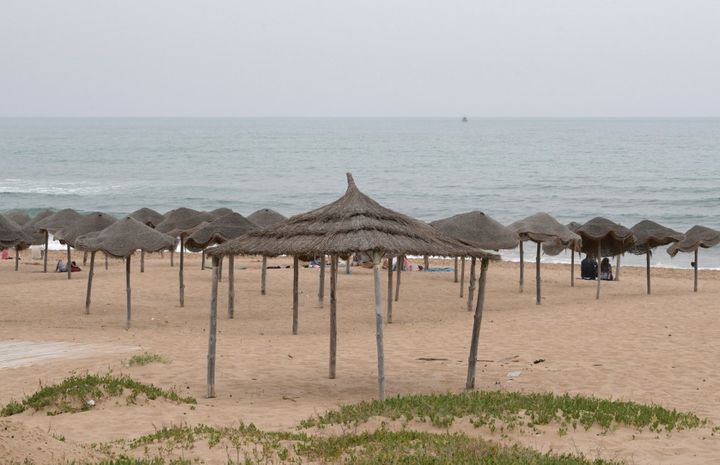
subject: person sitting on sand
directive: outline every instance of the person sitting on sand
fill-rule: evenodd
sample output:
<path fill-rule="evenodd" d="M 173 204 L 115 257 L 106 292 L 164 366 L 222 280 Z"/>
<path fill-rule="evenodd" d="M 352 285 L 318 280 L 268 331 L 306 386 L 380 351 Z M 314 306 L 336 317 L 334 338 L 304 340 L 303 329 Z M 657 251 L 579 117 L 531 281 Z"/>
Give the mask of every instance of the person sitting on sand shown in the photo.
<path fill-rule="evenodd" d="M 584 280 L 593 280 L 597 279 L 597 269 L 598 265 L 596 260 L 588 255 L 581 261 L 581 278 Z"/>
<path fill-rule="evenodd" d="M 613 280 L 612 267 L 608 258 L 606 257 L 601 260 L 600 275 L 601 280 Z"/>
<path fill-rule="evenodd" d="M 72 261 L 71 264 L 71 272 L 77 272 L 81 271 L 81 268 L 78 266 L 77 265 L 75 261 Z"/>
<path fill-rule="evenodd" d="M 55 271 L 58 272 L 67 272 L 67 268 L 65 264 L 62 260 L 58 260 Z"/>

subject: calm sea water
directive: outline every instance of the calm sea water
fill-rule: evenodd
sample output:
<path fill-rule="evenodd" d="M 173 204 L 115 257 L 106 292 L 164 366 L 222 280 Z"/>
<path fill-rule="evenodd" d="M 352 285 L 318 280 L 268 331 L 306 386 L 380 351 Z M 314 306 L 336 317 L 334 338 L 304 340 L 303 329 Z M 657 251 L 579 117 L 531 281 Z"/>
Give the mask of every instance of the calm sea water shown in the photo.
<path fill-rule="evenodd" d="M 331 202 L 345 192 L 345 172 L 351 170 L 359 187 L 387 207 L 428 221 L 471 210 L 481 210 L 506 224 L 539 211 L 547 211 L 564 223 L 605 216 L 629 227 L 646 217 L 684 232 L 696 223 L 720 229 L 720 119 L 472 119 L 464 124 L 458 119 L 313 119 L 0 119 L 0 210 L 72 207 L 84 211 L 100 210 L 120 216 L 145 205 L 163 212 L 182 205 L 202 210 L 227 207 L 244 214 L 266 206 L 290 216 Z M 682 254 L 672 260 L 661 249 L 654 260 L 661 265 L 688 267 L 690 256 Z M 720 267 L 720 247 L 701 251 L 700 264 L 704 267 Z M 632 257 L 625 257 L 624 263 L 644 263 Z M 505 258 L 515 258 L 513 252 L 503 254 Z"/>

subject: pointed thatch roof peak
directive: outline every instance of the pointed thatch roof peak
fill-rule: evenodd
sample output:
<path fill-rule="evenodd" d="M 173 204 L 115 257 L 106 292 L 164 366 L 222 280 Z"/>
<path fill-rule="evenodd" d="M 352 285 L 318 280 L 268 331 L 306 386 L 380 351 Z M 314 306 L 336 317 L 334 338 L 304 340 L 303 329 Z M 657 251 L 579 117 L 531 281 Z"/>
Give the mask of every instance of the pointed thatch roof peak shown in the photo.
<path fill-rule="evenodd" d="M 210 213 L 206 212 L 202 212 L 188 208 L 183 207 L 172 210 L 165 214 L 165 219 L 155 227 L 159 231 L 175 237 L 182 235 L 191 233 L 191 231 L 203 222 L 210 222 L 214 219 Z"/>
<path fill-rule="evenodd" d="M 247 219 L 258 226 L 258 227 L 263 228 L 270 226 L 287 219 L 288 218 L 272 209 L 264 208 L 254 212 L 247 217 Z"/>
<path fill-rule="evenodd" d="M 598 242 L 600 245 L 601 251 L 601 255 L 608 256 L 613 256 L 621 254 L 629 250 L 635 244 L 635 239 L 631 230 L 621 225 L 603 217 L 595 217 L 578 228 L 575 233 L 582 237 L 582 252 L 594 256 L 598 254 Z"/>
<path fill-rule="evenodd" d="M 217 219 L 224 216 L 234 213 L 232 209 L 224 207 L 220 207 L 222 208 L 217 208 L 208 212 L 207 212 L 213 219 Z"/>
<path fill-rule="evenodd" d="M 192 249 L 204 249 L 210 245 L 222 243 L 240 236 L 254 230 L 259 228 L 242 215 L 233 212 L 203 225 L 192 233 L 186 240 L 186 245 Z"/>
<path fill-rule="evenodd" d="M 529 240 L 540 243 L 552 243 L 555 245 L 574 250 L 580 250 L 582 240 L 580 236 L 571 231 L 568 227 L 562 224 L 546 212 L 540 212 L 513 223 L 508 227 L 517 232 L 522 240 Z"/>
<path fill-rule="evenodd" d="M 497 256 L 451 238 L 422 222 L 384 207 L 359 190 L 349 172 L 347 178 L 348 186 L 344 195 L 332 203 L 311 211 L 291 217 L 287 220 L 229 241 L 209 251 L 209 255 L 228 255 L 251 254 L 272 256 L 284 254 L 302 256 L 317 256 L 323 254 L 348 254 L 358 252 L 377 252 L 393 255 L 409 254 L 452 255 L 457 254 L 496 257 Z"/>
<path fill-rule="evenodd" d="M 54 235 L 55 239 L 64 244 L 68 244 L 75 248 L 75 242 L 78 237 L 93 232 L 100 231 L 117 221 L 113 216 L 100 212 L 94 212 L 90 214 L 82 216 L 81 218 L 70 225 L 57 231 Z"/>
<path fill-rule="evenodd" d="M 25 233 L 31 236 L 31 245 L 39 245 L 44 244 L 44 234 L 43 230 L 39 230 L 34 226 L 39 222 L 55 213 L 55 211 L 48 209 L 44 209 L 39 212 L 34 216 L 33 216 L 29 222 L 25 223 L 22 227 Z"/>
<path fill-rule="evenodd" d="M 158 212 L 152 209 L 144 207 L 133 212 L 129 216 L 152 228 L 154 228 L 163 221 L 164 221 L 165 217 Z"/>
<path fill-rule="evenodd" d="M 21 227 L 24 227 L 24 225 L 31 221 L 32 218 L 26 213 L 22 211 L 9 211 L 4 214 L 5 217 L 11 220 Z"/>
<path fill-rule="evenodd" d="M 471 211 L 431 222 L 430 225 L 449 236 L 478 246 L 483 249 L 495 250 L 515 248 L 519 242 L 519 237 L 516 232 L 498 222 L 483 212 L 479 211 Z"/>
<path fill-rule="evenodd" d="M 34 224 L 35 229 L 39 231 L 46 231 L 53 233 L 60 229 L 64 228 L 79 220 L 83 215 L 72 209 L 64 209 L 46 217 Z"/>
<path fill-rule="evenodd" d="M 78 237 L 75 243 L 77 249 L 87 251 L 102 251 L 110 255 L 121 258 L 131 256 L 137 249 L 149 252 L 172 249 L 175 244 L 175 239 L 152 228 L 128 216 L 114 223 L 101 231 L 94 232 Z"/>
<path fill-rule="evenodd" d="M 0 213 L 0 249 L 19 247 L 17 248 L 25 248 L 29 246 L 31 242 L 31 237 L 24 232 L 20 225 Z"/>
<path fill-rule="evenodd" d="M 699 248 L 709 248 L 720 244 L 720 231 L 704 226 L 696 225 L 685 233 L 685 238 L 672 244 L 667 250 L 668 254 L 674 257 L 679 252 L 693 252 Z"/>
<path fill-rule="evenodd" d="M 641 221 L 632 227 L 631 230 L 635 237 L 635 243 L 630 252 L 637 254 L 644 254 L 657 247 L 665 245 L 682 240 L 685 236 L 684 234 L 661 225 L 653 221 L 645 219 Z"/>

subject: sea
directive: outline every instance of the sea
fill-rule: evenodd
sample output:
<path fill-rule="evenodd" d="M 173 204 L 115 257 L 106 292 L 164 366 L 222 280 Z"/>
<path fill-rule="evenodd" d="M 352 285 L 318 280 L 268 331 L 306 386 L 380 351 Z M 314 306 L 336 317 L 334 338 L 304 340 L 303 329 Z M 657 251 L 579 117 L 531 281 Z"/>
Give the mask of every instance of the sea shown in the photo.
<path fill-rule="evenodd" d="M 23 210 L 31 214 L 43 208 L 74 208 L 84 212 L 103 211 L 120 217 L 143 206 L 163 212 L 182 206 L 203 210 L 227 207 L 246 215 L 260 208 L 271 208 L 289 216 L 325 205 L 345 193 L 347 172 L 351 172 L 359 188 L 385 206 L 428 222 L 477 209 L 506 225 L 542 210 L 564 223 L 603 216 L 629 227 L 646 218 L 683 232 L 697 224 L 720 229 L 720 118 L 470 118 L 466 123 L 454 118 L 0 118 L 0 211 Z M 658 266 L 689 268 L 692 256 L 680 253 L 672 260 L 662 247 L 654 252 L 653 263 Z M 720 246 L 700 251 L 700 268 L 720 268 Z M 643 265 L 645 257 L 624 256 L 623 265 Z M 570 262 L 568 253 L 542 259 L 549 262 Z M 502 251 L 503 260 L 518 260 L 517 251 Z"/>

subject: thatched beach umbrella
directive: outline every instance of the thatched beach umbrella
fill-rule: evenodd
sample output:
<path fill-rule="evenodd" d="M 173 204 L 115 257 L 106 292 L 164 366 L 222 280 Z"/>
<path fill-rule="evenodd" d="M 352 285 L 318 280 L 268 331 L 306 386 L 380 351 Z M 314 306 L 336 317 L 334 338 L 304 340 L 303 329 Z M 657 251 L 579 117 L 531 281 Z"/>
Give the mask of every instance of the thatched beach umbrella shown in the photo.
<path fill-rule="evenodd" d="M 217 219 L 200 227 L 187 238 L 186 245 L 190 248 L 200 249 L 204 250 L 211 245 L 220 244 L 232 239 L 239 237 L 248 232 L 258 229 L 258 227 L 243 216 L 233 212 Z M 228 256 L 228 314 L 229 318 L 234 318 L 234 255 Z"/>
<path fill-rule="evenodd" d="M 128 217 L 115 222 L 101 231 L 96 231 L 77 238 L 76 243 L 77 249 L 91 252 L 91 262 L 88 277 L 88 283 L 86 299 L 86 314 L 89 314 L 93 273 L 94 255 L 98 250 L 112 256 L 125 259 L 126 271 L 127 312 L 126 327 L 130 328 L 131 316 L 131 300 L 130 269 L 131 255 L 138 250 L 153 252 L 168 249 L 173 246 L 175 242 L 173 237 L 163 234 L 132 218 Z"/>
<path fill-rule="evenodd" d="M 159 224 L 165 219 L 164 215 L 163 215 L 156 211 L 147 207 L 143 207 L 131 213 L 129 216 L 150 227 L 155 228 Z M 145 252 L 141 250 L 140 267 L 140 272 L 144 272 L 144 258 Z"/>
<path fill-rule="evenodd" d="M 11 219 L 0 214 L 0 250 L 15 248 L 15 271 L 18 271 L 19 265 L 19 250 L 23 248 L 27 248 L 33 239 L 23 231 L 22 227 Z"/>
<path fill-rule="evenodd" d="M 179 208 L 166 213 L 164 220 L 156 226 L 156 229 L 171 236 L 180 238 L 180 256 L 179 279 L 179 298 L 180 306 L 184 308 L 184 261 L 185 239 L 199 225 L 204 222 L 210 222 L 214 218 L 208 213 L 186 208 Z"/>
<path fill-rule="evenodd" d="M 524 269 L 523 242 L 528 240 L 536 243 L 536 304 L 541 305 L 541 275 L 540 271 L 541 259 L 541 247 L 543 243 L 550 243 L 568 248 L 573 251 L 580 250 L 581 242 L 581 238 L 566 226 L 560 223 L 550 215 L 543 212 L 539 212 L 524 219 L 511 224 L 509 228 L 517 232 L 520 238 L 520 292 L 523 292 L 524 280 Z"/>
<path fill-rule="evenodd" d="M 217 219 L 224 216 L 234 213 L 232 209 L 224 207 L 221 207 L 207 212 L 213 219 Z"/>
<path fill-rule="evenodd" d="M 543 251 L 546 255 L 555 256 L 568 248 L 568 246 L 562 244 L 562 242 L 558 240 L 554 240 L 552 241 L 547 241 L 542 244 Z M 570 283 L 571 287 L 574 287 L 575 255 L 576 250 L 580 257 L 581 249 L 575 250 L 571 249 Z M 568 229 L 574 233 L 582 224 L 575 222 L 571 222 L 565 225 Z"/>
<path fill-rule="evenodd" d="M 10 211 L 5 213 L 4 214 L 5 218 L 9 219 L 21 227 L 22 227 L 32 219 L 28 214 L 22 211 Z"/>
<path fill-rule="evenodd" d="M 684 239 L 684 234 L 649 220 L 643 220 L 630 228 L 635 237 L 635 244 L 629 251 L 637 255 L 646 255 L 646 272 L 647 294 L 651 294 L 651 284 L 650 269 L 652 250 L 657 247 L 667 245 Z"/>
<path fill-rule="evenodd" d="M 294 217 L 270 227 L 251 232 L 208 251 L 215 264 L 223 255 L 254 255 L 275 256 L 283 254 L 293 256 L 295 262 L 294 283 L 297 282 L 298 257 L 313 257 L 331 254 L 330 359 L 330 378 L 335 378 L 336 318 L 335 280 L 337 270 L 337 256 L 360 252 L 367 253 L 372 257 L 375 292 L 375 309 L 378 368 L 378 387 L 381 400 L 385 395 L 382 300 L 381 293 L 380 262 L 383 255 L 388 257 L 412 254 L 458 255 L 463 254 L 482 258 L 485 271 L 487 261 L 498 256 L 466 245 L 447 237 L 427 224 L 385 208 L 360 191 L 348 172 L 348 187 L 345 195 L 328 205 Z M 218 275 L 215 271 L 212 288 L 208 361 L 208 397 L 214 397 L 215 340 L 217 307 L 217 285 Z M 294 293 L 293 330 L 297 331 L 297 289 Z"/>
<path fill-rule="evenodd" d="M 47 272 L 47 264 L 48 250 L 49 234 L 69 226 L 83 217 L 81 214 L 72 209 L 64 209 L 46 217 L 34 224 L 33 228 L 37 231 L 44 233 L 45 244 L 44 267 L 44 272 Z M 67 245 L 68 262 L 67 266 L 68 270 L 68 279 L 71 279 L 71 270 L 70 263 L 71 259 L 70 250 L 70 244 Z"/>
<path fill-rule="evenodd" d="M 482 249 L 489 250 L 514 249 L 518 244 L 520 238 L 516 232 L 500 223 L 481 211 L 472 211 L 429 223 L 433 227 L 454 238 L 474 245 Z M 475 272 L 476 259 L 471 258 L 470 282 L 467 309 L 472 312 L 472 303 L 474 298 Z M 460 284 L 460 297 L 463 297 L 464 281 L 464 257 L 462 257 L 462 266 Z M 457 261 L 455 265 L 457 270 Z"/>
<path fill-rule="evenodd" d="M 82 216 L 81 218 L 70 225 L 55 232 L 55 238 L 64 244 L 70 247 L 76 248 L 75 244 L 78 237 L 94 232 L 99 232 L 112 224 L 117 220 L 113 216 L 100 212 L 94 212 L 90 214 Z M 68 253 L 68 272 L 71 272 L 71 262 L 69 252 Z M 94 255 L 91 255 L 91 269 L 93 266 Z"/>
<path fill-rule="evenodd" d="M 720 231 L 707 227 L 696 225 L 686 232 L 684 239 L 674 243 L 667 249 L 668 254 L 673 257 L 679 252 L 694 252 L 694 260 L 693 264 L 694 272 L 694 292 L 698 291 L 698 248 L 710 248 L 720 244 Z"/>
<path fill-rule="evenodd" d="M 25 233 L 32 236 L 32 240 L 31 245 L 43 245 L 45 242 L 45 234 L 41 231 L 37 230 L 35 227 L 36 224 L 49 216 L 53 215 L 55 211 L 48 209 L 44 209 L 40 211 L 27 222 L 21 225 Z"/>
<path fill-rule="evenodd" d="M 616 256 L 630 249 L 635 244 L 635 239 L 632 231 L 625 227 L 605 218 L 600 217 L 596 217 L 582 225 L 574 232 L 582 238 L 582 245 L 581 249 L 583 253 L 595 257 L 598 262 L 597 284 L 596 299 L 599 299 L 600 293 L 600 283 L 601 279 L 600 264 L 602 256 Z"/>
<path fill-rule="evenodd" d="M 288 218 L 272 209 L 264 208 L 254 212 L 247 217 L 247 219 L 261 228 L 268 227 L 287 219 Z M 262 256 L 261 279 L 261 295 L 266 295 L 267 262 L 267 256 Z M 324 267 L 320 269 L 324 279 Z"/>

